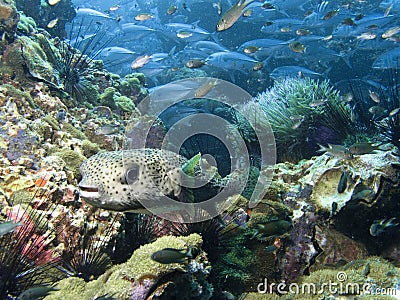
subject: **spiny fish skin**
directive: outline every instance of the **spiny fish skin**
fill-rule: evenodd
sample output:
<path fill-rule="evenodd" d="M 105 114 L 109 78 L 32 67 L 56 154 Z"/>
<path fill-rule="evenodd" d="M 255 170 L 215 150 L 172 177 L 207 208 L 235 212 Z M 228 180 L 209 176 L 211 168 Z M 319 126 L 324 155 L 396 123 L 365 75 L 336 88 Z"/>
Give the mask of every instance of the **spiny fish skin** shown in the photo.
<path fill-rule="evenodd" d="M 85 201 L 93 206 L 115 211 L 128 211 L 145 212 L 144 207 L 139 201 L 149 199 L 154 200 L 166 195 L 172 195 L 176 197 L 180 194 L 181 190 L 180 183 L 181 167 L 188 160 L 177 154 L 169 151 L 156 149 L 134 149 L 130 150 L 106 152 L 100 152 L 83 162 L 80 168 L 82 179 L 79 184 L 80 194 Z"/>

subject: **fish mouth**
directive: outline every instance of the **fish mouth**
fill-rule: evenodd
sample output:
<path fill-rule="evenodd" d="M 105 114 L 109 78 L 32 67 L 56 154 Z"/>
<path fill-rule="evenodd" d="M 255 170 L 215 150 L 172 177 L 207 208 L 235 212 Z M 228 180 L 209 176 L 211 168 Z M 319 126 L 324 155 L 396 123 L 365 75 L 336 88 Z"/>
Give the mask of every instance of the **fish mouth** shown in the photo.
<path fill-rule="evenodd" d="M 96 186 L 92 186 L 79 184 L 78 186 L 80 190 L 80 196 L 83 198 L 87 199 L 91 199 L 100 198 L 99 188 Z"/>

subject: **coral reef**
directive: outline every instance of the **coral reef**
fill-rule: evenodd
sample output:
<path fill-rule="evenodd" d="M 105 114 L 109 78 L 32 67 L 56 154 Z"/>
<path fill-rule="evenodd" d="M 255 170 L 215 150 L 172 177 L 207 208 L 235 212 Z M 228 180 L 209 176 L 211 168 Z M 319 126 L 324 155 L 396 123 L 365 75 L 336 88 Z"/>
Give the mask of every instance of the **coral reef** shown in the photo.
<path fill-rule="evenodd" d="M 281 193 L 281 199 L 284 204 L 293 209 L 293 228 L 286 252 L 283 256 L 282 271 L 282 277 L 290 281 L 302 274 L 307 274 L 312 268 L 321 268 L 331 265 L 346 263 L 358 257 L 364 257 L 368 254 L 375 254 L 395 243 L 390 237 L 377 239 L 369 234 L 369 229 L 374 220 L 393 215 L 399 217 L 395 210 L 397 206 L 392 200 L 398 193 L 398 170 L 399 159 L 390 151 L 378 151 L 374 153 L 357 155 L 351 160 L 344 160 L 330 157 L 325 154 L 308 161 L 303 161 L 296 165 L 280 164 L 276 165 L 276 174 L 273 181 L 272 189 L 278 188 Z M 346 189 L 340 194 L 337 189 L 343 170 L 349 171 L 349 175 Z"/>
<path fill-rule="evenodd" d="M 50 246 L 55 234 L 55 230 L 48 227 L 46 216 L 39 210 L 32 208 L 28 205 L 23 205 L 19 204 L 12 207 L 6 207 L 2 211 L 6 217 L 5 220 L 16 224 L 16 229 L 0 236 L 0 298 L 5 299 L 9 296 L 16 297 L 26 290 L 40 284 L 51 284 L 64 277 L 62 273 L 58 271 L 56 267 L 60 261 L 60 257 Z M 14 194 L 14 201 L 23 202 L 20 195 Z M 29 204 L 36 198 L 25 194 L 24 197 L 29 199 Z M 1 227 L 6 223 L 0 223 Z"/>
<path fill-rule="evenodd" d="M 0 52 L 2 53 L 5 49 L 6 46 L 14 40 L 15 35 L 20 16 L 15 7 L 12 3 L 7 3 L 3 1 L 0 4 L 0 32 L 4 35 L 0 42 Z"/>
<path fill-rule="evenodd" d="M 72 3 L 70 0 L 66 1 L 61 1 L 55 5 L 50 5 L 47 1 L 33 0 L 17 0 L 15 1 L 17 9 L 24 12 L 28 16 L 33 18 L 36 22 L 39 27 L 44 28 L 53 36 L 57 36 L 61 38 L 66 38 L 65 24 L 69 22 L 75 17 L 76 13 Z M 57 17 L 57 22 L 55 26 L 47 26 L 51 21 L 56 19 Z"/>
<path fill-rule="evenodd" d="M 141 73 L 134 73 L 126 75 L 123 79 L 116 80 L 115 84 L 115 88 L 124 96 L 129 97 L 133 102 L 136 106 L 141 101 L 148 95 L 147 90 L 142 87 L 145 85 L 145 76 Z"/>
<path fill-rule="evenodd" d="M 243 119 L 257 119 L 258 107 L 262 107 L 275 133 L 280 161 L 292 160 L 275 165 L 275 175 L 269 188 L 256 207 L 248 208 L 253 188 L 260 175 L 257 152 L 251 152 L 252 166 L 243 194 L 229 197 L 230 207 L 218 207 L 224 213 L 218 218 L 195 224 L 172 224 L 156 217 L 136 214 L 120 215 L 91 207 L 80 199 L 77 189 L 80 162 L 102 150 L 114 150 L 124 148 L 160 148 L 168 126 L 154 116 L 142 114 L 137 108 L 147 95 L 144 75 L 139 73 L 129 74 L 122 78 L 105 70 L 102 62 L 94 59 L 85 44 L 79 50 L 63 41 L 63 22 L 74 15 L 67 0 L 51 7 L 46 1 L 18 0 L 18 7 L 32 5 L 31 18 L 3 1 L 0 5 L 0 28 L 4 34 L 0 44 L 1 57 L 0 64 L 0 228 L 8 221 L 19 222 L 14 229 L 0 236 L 0 297 L 14 298 L 31 286 L 42 283 L 58 283 L 47 299 L 94 299 L 98 298 L 135 299 L 222 299 L 240 297 L 266 299 L 264 294 L 254 294 L 263 278 L 271 284 L 313 282 L 320 285 L 321 280 L 334 280 L 339 271 L 346 272 L 349 282 L 367 283 L 376 288 L 398 288 L 398 268 L 400 261 L 399 227 L 383 225 L 400 220 L 398 148 L 389 145 L 380 145 L 379 149 L 348 159 L 328 155 L 314 156 L 317 143 L 349 143 L 357 140 L 373 141 L 377 136 L 370 135 L 378 123 L 383 138 L 398 147 L 399 114 L 389 112 L 399 107 L 397 90 L 380 92 L 393 94 L 386 104 L 388 113 L 372 120 L 368 113 L 356 116 L 356 124 L 348 106 L 328 82 L 301 78 L 280 79 L 274 86 L 241 107 L 242 116 L 235 116 L 225 107 L 218 107 L 210 102 L 210 112 L 229 119 L 241 132 L 249 149 L 257 144 L 255 133 Z M 182 263 L 159 263 L 151 259 L 151 255 L 166 248 L 174 248 L 190 256 Z M 202 76 L 203 70 L 183 68 L 164 72 L 168 78 Z M 46 27 L 58 9 L 64 9 L 65 16 L 50 33 L 62 38 L 53 38 L 36 26 Z M 356 135 L 353 129 L 363 119 L 368 119 L 368 129 Z M 186 104 L 200 111 L 204 102 L 189 100 Z M 301 295 L 284 295 L 280 298 L 300 299 Z M 392 264 L 370 255 L 377 255 L 392 260 Z M 98 37 L 87 40 L 88 45 L 99 42 Z M 175 111 L 171 110 L 165 119 L 173 119 Z M 371 228 L 376 225 L 382 226 L 376 234 Z M 352 293 L 338 297 L 359 297 Z M 279 296 L 271 293 L 268 298 L 275 299 Z M 269 124 L 258 124 L 261 129 Z"/>
<path fill-rule="evenodd" d="M 188 247 L 200 251 L 202 240 L 200 236 L 195 233 L 186 237 L 179 237 L 165 236 L 158 239 L 153 243 L 142 246 L 134 252 L 131 258 L 125 263 L 113 267 L 103 275 L 96 280 L 86 283 L 82 280 L 75 278 L 70 278 L 60 281 L 57 286 L 60 290 L 53 293 L 45 298 L 46 300 L 57 299 L 92 299 L 106 295 L 114 297 L 118 299 L 146 299 L 154 295 L 163 296 L 172 299 L 178 296 L 175 294 L 178 290 L 180 299 L 210 299 L 212 292 L 211 286 L 207 283 L 206 278 L 208 274 L 208 265 L 206 255 L 201 252 L 187 263 L 182 263 L 161 264 L 152 260 L 150 257 L 154 252 L 167 248 L 184 249 Z"/>

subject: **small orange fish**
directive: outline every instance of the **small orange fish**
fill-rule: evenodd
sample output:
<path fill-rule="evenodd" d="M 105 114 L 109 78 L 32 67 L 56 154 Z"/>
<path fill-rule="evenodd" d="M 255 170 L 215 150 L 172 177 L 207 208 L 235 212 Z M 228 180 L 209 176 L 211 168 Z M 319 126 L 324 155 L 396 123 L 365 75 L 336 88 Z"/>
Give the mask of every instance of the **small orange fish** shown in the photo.
<path fill-rule="evenodd" d="M 196 91 L 194 96 L 196 97 L 194 98 L 201 98 L 205 96 L 218 84 L 216 80 L 214 81 L 209 81 L 199 87 Z"/>

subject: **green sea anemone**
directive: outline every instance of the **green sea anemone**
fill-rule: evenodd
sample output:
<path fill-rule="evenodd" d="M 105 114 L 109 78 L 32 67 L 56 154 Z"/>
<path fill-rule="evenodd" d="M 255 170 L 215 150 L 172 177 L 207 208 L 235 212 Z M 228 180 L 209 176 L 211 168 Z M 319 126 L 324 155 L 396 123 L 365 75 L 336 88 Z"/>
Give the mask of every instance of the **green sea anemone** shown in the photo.
<path fill-rule="evenodd" d="M 264 92 L 259 94 L 244 106 L 242 112 L 246 119 L 251 118 L 256 122 L 262 118 L 257 118 L 259 106 L 265 114 L 274 132 L 276 142 L 278 161 L 297 161 L 304 158 L 309 158 L 318 148 L 318 144 L 326 145 L 328 143 L 339 144 L 349 135 L 354 132 L 350 108 L 340 101 L 339 92 L 329 85 L 329 81 L 320 81 L 307 78 L 285 78 L 276 81 L 273 87 Z M 249 130 L 238 117 L 238 127 L 247 140 L 254 140 L 254 131 Z M 263 128 L 263 124 L 260 124 L 259 128 Z"/>

